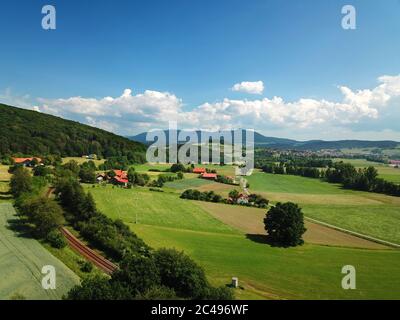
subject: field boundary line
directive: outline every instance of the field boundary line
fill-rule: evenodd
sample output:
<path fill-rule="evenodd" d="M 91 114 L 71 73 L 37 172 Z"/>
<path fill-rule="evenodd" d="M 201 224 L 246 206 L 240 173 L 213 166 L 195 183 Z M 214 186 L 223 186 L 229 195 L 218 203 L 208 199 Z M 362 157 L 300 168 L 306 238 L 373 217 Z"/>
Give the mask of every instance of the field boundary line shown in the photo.
<path fill-rule="evenodd" d="M 356 236 L 363 239 L 382 244 L 396 248 L 400 249 L 400 244 L 393 243 L 391 242 L 376 238 L 353 231 L 346 229 L 317 220 L 312 218 L 306 217 L 305 218 L 305 219 L 315 223 L 318 224 L 337 230 L 348 234 Z"/>

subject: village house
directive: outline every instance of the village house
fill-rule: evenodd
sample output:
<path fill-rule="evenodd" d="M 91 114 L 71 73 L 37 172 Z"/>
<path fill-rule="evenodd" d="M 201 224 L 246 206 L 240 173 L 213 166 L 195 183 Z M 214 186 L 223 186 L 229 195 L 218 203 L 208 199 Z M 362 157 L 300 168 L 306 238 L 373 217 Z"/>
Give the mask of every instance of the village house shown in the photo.
<path fill-rule="evenodd" d="M 400 160 L 389 160 L 389 166 L 394 167 L 400 167 Z"/>
<path fill-rule="evenodd" d="M 208 173 L 206 172 L 202 174 L 201 177 L 201 178 L 205 179 L 214 180 L 217 178 L 217 174 L 213 173 Z"/>
<path fill-rule="evenodd" d="M 237 203 L 242 205 L 244 204 L 248 204 L 249 202 L 249 197 L 245 194 L 240 194 L 237 200 Z"/>
<path fill-rule="evenodd" d="M 37 164 L 40 164 L 42 161 L 42 159 L 37 157 L 31 157 L 29 158 L 13 158 L 14 163 L 22 165 L 26 167 L 33 167 Z M 35 160 L 37 161 L 34 161 Z"/>
<path fill-rule="evenodd" d="M 127 172 L 122 170 L 114 170 L 115 175 L 112 179 L 112 182 L 117 185 L 124 186 L 122 187 L 127 187 L 129 180 L 128 182 Z"/>
<path fill-rule="evenodd" d="M 206 169 L 204 168 L 202 168 L 198 167 L 200 168 L 195 168 L 193 169 L 193 173 L 200 174 L 206 173 Z"/>

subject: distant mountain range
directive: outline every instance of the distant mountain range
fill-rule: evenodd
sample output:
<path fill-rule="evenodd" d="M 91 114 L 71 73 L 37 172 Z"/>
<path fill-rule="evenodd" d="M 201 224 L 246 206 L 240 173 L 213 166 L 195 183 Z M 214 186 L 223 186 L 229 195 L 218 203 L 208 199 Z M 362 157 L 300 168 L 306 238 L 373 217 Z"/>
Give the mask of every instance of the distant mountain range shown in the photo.
<path fill-rule="evenodd" d="M 328 141 L 320 140 L 298 141 L 296 140 L 272 137 L 267 137 L 255 131 L 254 138 L 255 146 L 260 147 L 279 149 L 307 150 L 314 151 L 326 149 L 334 150 L 358 148 L 381 148 L 387 149 L 394 148 L 400 145 L 400 142 L 392 141 L 389 140 L 379 141 L 351 140 Z M 135 136 L 127 137 L 131 140 L 143 143 L 144 144 L 150 144 L 146 139 L 147 132 L 143 132 Z M 168 130 L 163 130 L 167 138 L 167 143 L 169 143 L 168 138 Z M 200 131 L 196 131 L 199 137 L 200 139 Z"/>

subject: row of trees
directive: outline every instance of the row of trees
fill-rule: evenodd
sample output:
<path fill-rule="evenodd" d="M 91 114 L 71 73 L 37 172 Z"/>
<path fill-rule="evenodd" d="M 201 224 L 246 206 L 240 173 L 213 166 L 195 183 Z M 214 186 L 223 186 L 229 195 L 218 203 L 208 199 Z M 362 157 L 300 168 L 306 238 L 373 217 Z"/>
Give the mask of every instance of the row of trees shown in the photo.
<path fill-rule="evenodd" d="M 216 288 L 210 285 L 202 268 L 195 263 L 192 259 L 183 253 L 172 249 L 160 249 L 147 256 L 133 255 L 126 255 L 120 262 L 120 268 L 112 274 L 111 279 L 99 276 L 85 279 L 82 284 L 71 289 L 66 298 L 72 300 L 121 300 L 142 299 L 149 300 L 160 299 L 164 300 L 171 299 L 206 299 L 229 300 L 234 299 L 231 290 L 225 287 Z"/>
<path fill-rule="evenodd" d="M 376 168 L 371 166 L 366 168 L 356 169 L 352 164 L 340 162 L 336 162 L 325 170 L 313 167 L 299 167 L 288 164 L 281 163 L 279 164 L 271 163 L 263 165 L 262 170 L 267 173 L 297 175 L 312 178 L 321 178 L 328 182 L 341 184 L 346 188 L 356 190 L 374 192 L 395 196 L 400 196 L 400 185 L 378 178 L 378 172 Z"/>
<path fill-rule="evenodd" d="M 80 231 L 81 235 L 96 247 L 102 250 L 115 260 L 121 259 L 127 253 L 146 253 L 150 248 L 130 230 L 122 221 L 118 220 L 114 221 L 97 210 L 95 203 L 91 194 L 84 192 L 83 188 L 75 178 L 72 173 L 66 174 L 58 178 L 55 184 L 55 192 L 60 203 L 66 212 L 66 218 L 76 229 Z"/>
<path fill-rule="evenodd" d="M 342 184 L 345 188 L 373 192 L 382 193 L 395 196 L 400 196 L 400 185 L 383 180 L 385 179 L 378 178 L 378 172 L 376 168 L 370 167 L 357 170 L 353 165 L 346 163 L 340 162 L 334 164 L 333 168 L 328 168 L 325 174 L 325 177 L 328 182 Z"/>
<path fill-rule="evenodd" d="M 269 163 L 268 164 L 264 164 L 261 169 L 265 172 L 267 173 L 278 174 L 282 174 L 297 175 L 306 177 L 317 178 L 323 177 L 323 171 L 315 167 L 300 167 L 296 165 L 280 163 L 281 164 Z"/>
<path fill-rule="evenodd" d="M 47 185 L 47 180 L 42 177 L 32 177 L 29 171 L 21 166 L 15 169 L 10 181 L 10 189 L 15 199 L 15 205 L 22 218 L 21 221 L 25 222 L 25 227 L 29 227 L 31 232 L 36 238 L 45 240 L 55 247 L 60 248 L 66 246 L 66 241 L 59 231 L 60 226 L 64 223 L 62 208 L 55 202 L 49 199 L 44 193 Z"/>
<path fill-rule="evenodd" d="M 229 192 L 229 199 L 225 199 L 221 196 L 217 194 L 213 191 L 206 191 L 202 192 L 198 190 L 194 189 L 186 189 L 179 197 L 183 199 L 194 200 L 210 202 L 232 204 L 237 204 L 261 208 L 267 208 L 269 201 L 260 195 L 255 194 L 251 194 L 246 197 L 247 202 L 239 202 L 240 194 L 237 190 L 233 190 Z"/>

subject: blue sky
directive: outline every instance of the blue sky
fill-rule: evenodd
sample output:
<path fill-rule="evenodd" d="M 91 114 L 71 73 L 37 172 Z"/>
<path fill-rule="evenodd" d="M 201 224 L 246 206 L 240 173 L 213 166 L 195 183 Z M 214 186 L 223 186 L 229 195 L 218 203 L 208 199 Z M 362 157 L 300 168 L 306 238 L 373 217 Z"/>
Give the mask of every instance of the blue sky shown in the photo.
<path fill-rule="evenodd" d="M 400 40 L 400 0 L 329 1 L 307 0 L 246 1 L 242 0 L 198 1 L 74 1 L 16 1 L 1 2 L 0 37 L 0 102 L 47 112 L 107 129 L 122 134 L 133 134 L 153 128 L 167 127 L 166 120 L 176 120 L 181 127 L 206 128 L 249 127 L 269 135 L 301 139 L 400 139 Z M 57 30 L 46 31 L 41 28 L 41 7 L 47 4 L 53 4 L 57 11 Z M 341 8 L 346 4 L 352 4 L 357 10 L 357 30 L 344 30 L 341 26 Z M 237 92 L 231 88 L 236 84 L 259 81 L 264 89 L 257 93 L 249 93 L 244 83 Z"/>

